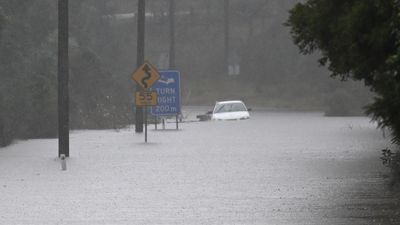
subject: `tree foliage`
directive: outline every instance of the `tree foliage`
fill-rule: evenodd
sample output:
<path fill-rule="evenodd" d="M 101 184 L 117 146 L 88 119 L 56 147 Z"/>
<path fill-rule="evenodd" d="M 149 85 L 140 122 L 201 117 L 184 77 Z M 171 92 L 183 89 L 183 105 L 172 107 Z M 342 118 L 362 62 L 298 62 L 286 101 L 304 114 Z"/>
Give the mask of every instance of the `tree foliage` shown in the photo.
<path fill-rule="evenodd" d="M 57 1 L 47 0 L 38 0 L 28 1 L 18 0 L 12 1 L 0 0 L 0 139 L 0 146 L 7 146 L 14 138 L 34 138 L 55 137 L 57 133 Z M 108 73 L 101 64 L 99 58 L 94 51 L 90 49 L 88 33 L 101 30 L 101 20 L 97 24 L 97 28 L 90 24 L 90 16 L 99 18 L 97 8 L 88 6 L 86 1 L 74 2 L 69 6 L 73 11 L 80 13 L 71 21 L 70 40 L 70 66 L 71 120 L 71 128 L 117 128 L 128 123 L 130 107 L 129 96 L 125 93 L 121 93 L 119 84 L 114 80 L 113 74 Z M 88 10 L 83 13 L 80 8 Z"/>
<path fill-rule="evenodd" d="M 303 3 L 298 3 L 291 11 L 286 25 L 290 26 L 294 42 L 304 54 L 318 52 L 323 56 L 318 60 L 322 65 L 326 65 L 332 73 L 332 76 L 336 76 L 346 80 L 350 78 L 363 81 L 368 86 L 377 94 L 374 103 L 368 106 L 367 112 L 378 122 L 381 127 L 389 127 L 393 132 L 394 142 L 400 143 L 400 63 L 399 59 L 400 47 L 400 8 L 398 0 L 339 0 L 335 1 L 325 0 L 309 0 Z"/>
<path fill-rule="evenodd" d="M 330 93 L 338 89 L 338 83 L 320 74 L 326 74 L 326 70 L 317 66 L 314 60 L 300 55 L 290 39 L 287 27 L 282 26 L 288 15 L 287 11 L 298 0 L 271 1 L 259 0 L 246 1 L 240 0 L 230 0 L 230 43 L 233 63 L 240 64 L 240 75 L 227 76 L 224 69 L 223 20 L 223 1 L 176 0 L 176 66 L 182 74 L 182 90 L 183 104 L 210 104 L 219 99 L 241 98 L 253 105 L 258 104 L 262 106 L 323 110 Z M 137 9 L 137 1 L 127 0 L 81 0 L 69 1 L 70 55 L 70 120 L 72 129 L 89 128 L 110 128 L 123 126 L 132 122 L 132 95 L 134 84 L 130 77 L 136 66 L 136 52 L 137 22 L 134 14 Z M 0 145 L 8 145 L 13 138 L 49 137 L 56 136 L 57 117 L 56 113 L 57 103 L 57 0 L 0 0 Z M 167 69 L 169 44 L 168 15 L 168 0 L 153 0 L 146 3 L 146 59 L 152 62 L 161 69 Z M 345 88 L 345 96 L 350 91 Z"/>

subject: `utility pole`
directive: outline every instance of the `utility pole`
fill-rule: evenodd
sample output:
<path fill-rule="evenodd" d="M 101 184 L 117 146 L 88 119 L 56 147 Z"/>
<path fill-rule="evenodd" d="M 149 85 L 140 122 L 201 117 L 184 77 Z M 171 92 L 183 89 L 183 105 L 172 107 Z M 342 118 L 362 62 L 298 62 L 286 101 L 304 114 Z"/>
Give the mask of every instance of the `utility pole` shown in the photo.
<path fill-rule="evenodd" d="M 229 61 L 228 61 L 230 50 L 229 52 L 230 44 L 229 46 L 230 24 L 229 3 L 229 0 L 224 0 L 224 68 L 225 66 L 224 70 L 227 76 L 229 72 L 228 68 L 229 64 Z"/>
<path fill-rule="evenodd" d="M 138 9 L 137 30 L 137 67 L 140 67 L 144 62 L 145 39 L 145 0 L 138 0 Z M 135 132 L 138 133 L 142 133 L 143 131 L 143 108 L 138 106 L 136 106 L 135 115 Z M 136 85 L 136 91 L 140 91 L 141 87 L 137 84 Z"/>
<path fill-rule="evenodd" d="M 169 13 L 170 39 L 169 61 L 169 69 L 171 70 L 175 69 L 176 65 L 175 64 L 175 0 L 170 0 L 169 3 Z M 177 113 L 176 115 L 176 130 L 180 129 L 179 128 L 179 123 L 178 119 L 179 115 Z"/>
<path fill-rule="evenodd" d="M 69 46 L 68 39 L 69 35 L 68 28 L 68 0 L 58 0 L 58 128 L 59 150 L 59 156 L 64 155 L 65 157 L 69 157 L 69 93 L 68 88 L 69 74 L 69 70 L 68 47 Z"/>
<path fill-rule="evenodd" d="M 169 62 L 169 69 L 175 69 L 175 0 L 170 0 L 169 9 L 169 17 L 170 33 L 170 37 Z"/>

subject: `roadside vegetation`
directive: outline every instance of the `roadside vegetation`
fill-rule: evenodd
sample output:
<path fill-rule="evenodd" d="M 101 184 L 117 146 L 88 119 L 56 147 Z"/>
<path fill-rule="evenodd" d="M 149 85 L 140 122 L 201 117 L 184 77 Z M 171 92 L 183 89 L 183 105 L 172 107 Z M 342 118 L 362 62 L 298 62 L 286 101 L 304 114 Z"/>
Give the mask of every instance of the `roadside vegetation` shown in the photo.
<path fill-rule="evenodd" d="M 248 105 L 288 110 L 312 110 L 325 111 L 331 116 L 362 115 L 360 108 L 371 101 L 372 96 L 368 89 L 354 83 L 346 84 L 329 78 L 327 70 L 316 63 L 316 56 L 310 57 L 302 56 L 291 40 L 288 27 L 283 25 L 289 15 L 288 11 L 298 0 L 271 1 L 259 0 L 246 1 L 240 0 L 230 0 L 229 62 L 240 69 L 230 76 L 224 67 L 224 1 L 204 0 L 175 0 L 176 10 L 176 66 L 181 72 L 183 105 L 207 105 L 211 107 L 218 100 L 241 99 Z M 133 104 L 132 95 L 134 84 L 130 76 L 136 67 L 136 18 L 132 15 L 137 9 L 137 1 L 127 0 L 81 0 L 69 1 L 70 25 L 70 113 L 71 129 L 94 129 L 117 128 L 133 123 Z M 6 146 L 15 139 L 56 137 L 57 133 L 57 0 L 40 0 L 20 1 L 0 0 L 0 146 Z M 164 0 L 145 1 L 148 14 L 146 21 L 146 48 L 145 57 L 160 69 L 167 69 L 169 44 L 168 35 L 168 1 Z"/>
<path fill-rule="evenodd" d="M 380 128 L 391 130 L 392 140 L 398 147 L 400 143 L 400 12 L 400 1 L 396 0 L 383 1 L 371 0 L 343 0 L 339 1 L 321 0 L 309 0 L 298 4 L 291 10 L 287 25 L 290 26 L 294 42 L 303 54 L 311 54 L 315 52 L 321 54 L 319 62 L 322 66 L 326 66 L 331 72 L 331 77 L 337 77 L 343 80 L 355 80 L 362 81 L 375 95 L 373 102 L 367 106 L 366 111 L 378 124 Z M 383 151 L 384 162 L 392 169 L 395 181 L 400 183 L 400 160 L 399 153 L 394 153 L 397 149 Z"/>

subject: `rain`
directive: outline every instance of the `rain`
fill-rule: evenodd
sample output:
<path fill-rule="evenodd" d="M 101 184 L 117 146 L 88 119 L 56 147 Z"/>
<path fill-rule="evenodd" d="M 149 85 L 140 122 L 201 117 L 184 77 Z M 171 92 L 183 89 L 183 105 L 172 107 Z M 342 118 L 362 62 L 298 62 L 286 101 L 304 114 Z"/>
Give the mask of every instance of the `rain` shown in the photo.
<path fill-rule="evenodd" d="M 303 19 L 302 11 L 326 6 L 326 12 L 350 12 L 324 1 L 272 0 L 35 0 L 0 0 L 0 200 L 0 224 L 247 224 L 318 225 L 355 224 L 400 224 L 400 159 L 397 122 L 398 114 L 386 117 L 386 94 L 398 83 L 379 81 L 398 77 L 397 58 L 399 49 L 391 50 L 389 43 L 398 48 L 400 41 L 396 17 L 384 28 L 371 31 L 390 36 L 386 43 L 375 34 L 365 42 L 373 43 L 365 49 L 363 39 L 345 29 L 353 25 L 377 25 L 385 16 L 362 17 L 362 8 L 330 27 L 337 32 L 339 43 L 328 35 L 319 35 L 318 22 L 307 27 L 313 18 Z M 398 3 L 373 5 L 382 9 L 375 12 L 400 12 Z M 375 61 L 368 60 L 369 50 L 379 52 Z M 387 95 L 392 97 L 392 109 L 399 105 L 397 95 Z M 347 38 L 352 47 L 343 53 Z M 377 58 L 388 53 L 388 57 L 381 61 Z M 356 16 L 356 22 L 350 23 L 351 16 Z"/>

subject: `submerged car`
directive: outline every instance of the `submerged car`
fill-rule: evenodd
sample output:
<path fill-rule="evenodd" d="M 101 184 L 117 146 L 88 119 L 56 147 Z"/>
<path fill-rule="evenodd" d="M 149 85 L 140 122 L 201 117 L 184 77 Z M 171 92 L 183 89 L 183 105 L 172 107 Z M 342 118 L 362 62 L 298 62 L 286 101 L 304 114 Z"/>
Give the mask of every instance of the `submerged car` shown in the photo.
<path fill-rule="evenodd" d="M 241 120 L 248 119 L 250 118 L 249 111 L 252 109 L 247 109 L 247 108 L 243 102 L 238 100 L 234 100 L 236 101 L 226 101 L 216 102 L 216 104 L 213 111 L 212 112 L 211 119 L 214 120 Z"/>

